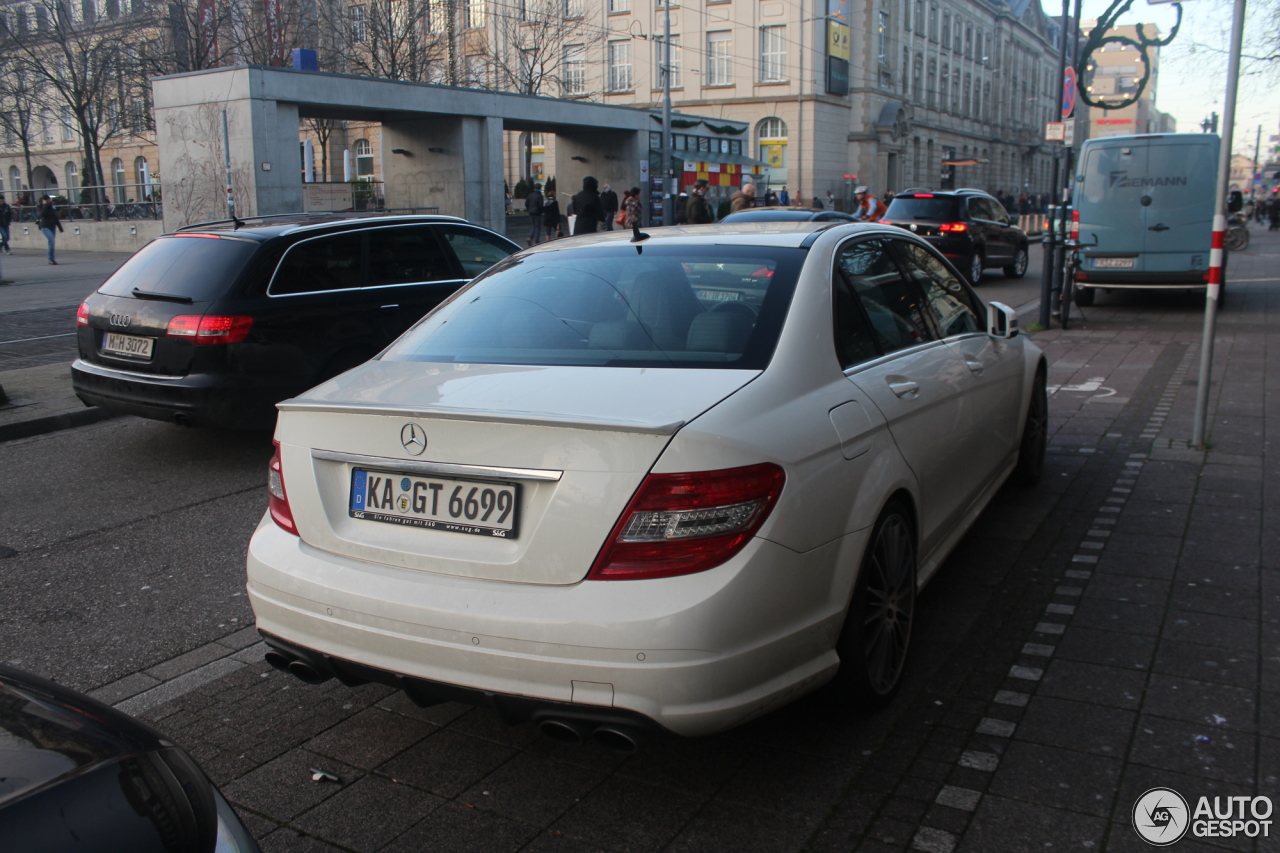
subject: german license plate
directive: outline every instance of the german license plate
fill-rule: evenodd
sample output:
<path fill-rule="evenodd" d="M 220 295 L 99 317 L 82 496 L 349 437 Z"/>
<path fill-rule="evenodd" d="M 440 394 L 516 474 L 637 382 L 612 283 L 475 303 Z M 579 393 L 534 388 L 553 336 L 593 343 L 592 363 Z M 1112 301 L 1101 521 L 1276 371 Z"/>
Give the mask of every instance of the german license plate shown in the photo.
<path fill-rule="evenodd" d="M 1132 269 L 1134 266 L 1134 258 L 1093 258 L 1093 267 L 1096 269 Z"/>
<path fill-rule="evenodd" d="M 103 353 L 144 360 L 150 360 L 155 342 L 154 338 L 127 335 L 109 332 L 104 335 L 102 346 Z"/>
<path fill-rule="evenodd" d="M 352 472 L 349 515 L 354 518 L 429 529 L 511 539 L 517 538 L 518 527 L 519 489 L 518 484 L 453 479 L 356 468 Z"/>

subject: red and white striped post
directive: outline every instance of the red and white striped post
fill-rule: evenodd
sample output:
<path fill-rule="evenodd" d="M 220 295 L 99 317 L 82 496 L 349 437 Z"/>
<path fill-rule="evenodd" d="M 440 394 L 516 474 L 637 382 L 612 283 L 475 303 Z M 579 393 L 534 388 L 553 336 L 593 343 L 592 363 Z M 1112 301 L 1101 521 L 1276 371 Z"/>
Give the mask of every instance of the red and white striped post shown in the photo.
<path fill-rule="evenodd" d="M 1218 168 L 1210 259 L 1209 277 L 1206 290 L 1205 313 L 1192 443 L 1194 447 L 1205 449 L 1208 398 L 1216 323 L 1216 313 L 1224 277 L 1224 245 L 1231 156 L 1246 0 L 1234 0 L 1230 50 L 1228 61 L 1222 132 Z"/>

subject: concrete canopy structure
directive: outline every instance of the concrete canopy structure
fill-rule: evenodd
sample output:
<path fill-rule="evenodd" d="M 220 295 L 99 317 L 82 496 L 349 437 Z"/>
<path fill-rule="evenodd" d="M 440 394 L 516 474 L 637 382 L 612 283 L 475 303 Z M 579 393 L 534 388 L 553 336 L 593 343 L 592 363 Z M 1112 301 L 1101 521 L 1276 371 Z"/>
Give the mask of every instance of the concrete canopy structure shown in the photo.
<path fill-rule="evenodd" d="M 159 161 L 165 188 L 165 230 L 193 222 L 227 218 L 223 113 L 225 109 L 230 158 L 230 178 L 238 216 L 291 213 L 303 210 L 303 183 L 300 177 L 299 124 L 305 118 L 377 121 L 383 125 L 382 171 L 387 208 L 434 207 L 502 232 L 505 216 L 502 131 L 507 130 L 553 133 L 557 138 L 555 172 L 563 192 L 576 192 L 586 174 L 621 187 L 640 183 L 641 161 L 647 159 L 652 120 L 647 110 L 585 102 L 262 66 L 243 66 L 160 77 L 153 80 Z"/>

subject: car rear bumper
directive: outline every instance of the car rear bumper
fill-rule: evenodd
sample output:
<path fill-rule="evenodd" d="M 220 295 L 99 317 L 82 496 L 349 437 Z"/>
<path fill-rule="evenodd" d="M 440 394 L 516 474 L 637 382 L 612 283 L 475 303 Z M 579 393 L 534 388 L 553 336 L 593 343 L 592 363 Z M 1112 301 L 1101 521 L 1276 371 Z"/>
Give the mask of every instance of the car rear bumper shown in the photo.
<path fill-rule="evenodd" d="M 1108 271 L 1104 272 L 1080 271 L 1076 275 L 1077 286 L 1101 286 L 1146 288 L 1206 286 L 1207 282 L 1207 271 L 1169 272 L 1138 272 Z"/>
<path fill-rule="evenodd" d="M 274 424 L 276 402 L 290 395 L 290 391 L 273 383 L 239 377 L 224 377 L 211 374 L 195 374 L 187 376 L 154 375 L 112 368 L 77 359 L 71 367 L 73 389 L 84 403 L 128 414 L 198 426 L 249 429 L 268 429 Z"/>
<path fill-rule="evenodd" d="M 845 596 L 834 592 L 831 567 L 853 549 L 860 555 L 868 531 L 860 531 L 803 555 L 758 538 L 727 564 L 695 575 L 642 581 L 585 581 L 566 586 L 503 583 L 427 573 L 361 562 L 314 549 L 265 518 L 249 543 L 248 591 L 260 631 L 293 647 L 386 674 L 410 691 L 450 698 L 498 697 L 518 720 L 569 712 L 594 719 L 621 717 L 643 720 L 680 735 L 704 735 L 730 728 L 779 707 L 830 679 L 840 664 L 833 648 L 843 620 Z"/>

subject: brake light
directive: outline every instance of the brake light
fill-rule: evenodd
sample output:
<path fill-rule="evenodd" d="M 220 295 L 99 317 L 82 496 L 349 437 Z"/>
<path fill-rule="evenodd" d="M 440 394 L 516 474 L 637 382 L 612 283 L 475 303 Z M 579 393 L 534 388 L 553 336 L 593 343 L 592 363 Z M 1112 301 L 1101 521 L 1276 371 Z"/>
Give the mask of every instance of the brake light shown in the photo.
<path fill-rule="evenodd" d="M 288 501 L 282 470 L 280 442 L 273 439 L 274 452 L 269 463 L 268 485 L 269 495 L 269 512 L 272 519 L 281 529 L 296 536 L 298 533 Z"/>
<path fill-rule="evenodd" d="M 195 344 L 225 344 L 243 341 L 247 336 L 253 324 L 252 316 L 232 315 L 179 315 L 172 318 L 168 324 L 166 331 L 167 336 L 192 338 Z"/>
<path fill-rule="evenodd" d="M 963 222 L 954 222 L 952 223 L 944 223 L 939 226 L 939 231 L 946 233 L 958 233 L 967 231 L 967 223 Z"/>
<path fill-rule="evenodd" d="M 770 462 L 741 468 L 692 473 L 648 475 L 624 510 L 587 576 L 594 580 L 652 579 L 699 572 L 718 566 L 737 554 L 756 532 L 774 507 L 785 483 L 784 469 Z"/>
<path fill-rule="evenodd" d="M 1078 210 L 1073 210 L 1070 232 L 1070 240 L 1077 243 L 1079 239 L 1079 226 L 1080 216 Z"/>
<path fill-rule="evenodd" d="M 89 312 L 87 303 L 83 302 L 77 307 L 76 318 L 76 322 L 78 326 L 82 325 L 87 326 L 89 323 Z"/>
<path fill-rule="evenodd" d="M 917 193 L 910 197 L 917 198 L 931 198 L 935 197 L 934 194 L 928 193 Z"/>

